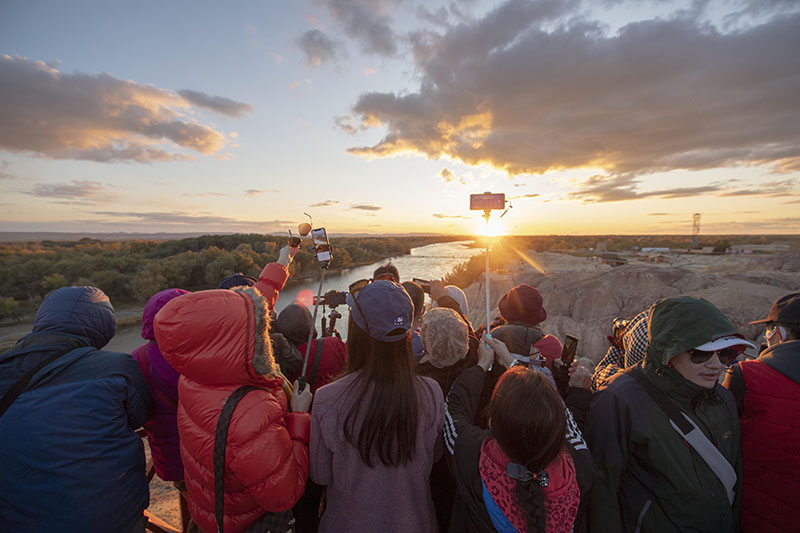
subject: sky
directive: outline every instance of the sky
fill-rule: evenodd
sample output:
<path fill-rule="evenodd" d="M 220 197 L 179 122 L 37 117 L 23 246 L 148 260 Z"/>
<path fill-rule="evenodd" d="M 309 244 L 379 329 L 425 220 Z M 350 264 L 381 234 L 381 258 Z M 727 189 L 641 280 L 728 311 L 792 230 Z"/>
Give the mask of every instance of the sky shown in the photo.
<path fill-rule="evenodd" d="M 0 231 L 138 232 L 273 232 L 295 229 L 310 216 L 330 233 L 418 233 L 472 234 L 485 229 L 480 212 L 468 210 L 470 193 L 504 193 L 511 209 L 491 215 L 495 231 L 513 234 L 690 234 L 693 213 L 701 213 L 701 234 L 800 233 L 800 0 L 564 0 L 452 1 L 379 0 L 143 1 L 139 2 L 0 0 Z"/>

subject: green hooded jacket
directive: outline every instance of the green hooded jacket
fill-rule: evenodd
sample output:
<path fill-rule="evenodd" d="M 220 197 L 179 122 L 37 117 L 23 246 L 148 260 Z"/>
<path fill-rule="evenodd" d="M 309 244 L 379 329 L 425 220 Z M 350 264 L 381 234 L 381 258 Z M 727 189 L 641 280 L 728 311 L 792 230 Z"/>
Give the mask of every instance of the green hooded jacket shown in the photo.
<path fill-rule="evenodd" d="M 671 426 L 668 417 L 634 378 L 624 372 L 614 376 L 605 388 L 594 395 L 587 422 L 585 433 L 597 465 L 597 476 L 591 496 L 591 530 L 607 532 L 630 531 L 669 532 L 673 531 L 714 532 L 738 531 L 741 506 L 741 461 L 739 426 L 733 395 L 718 384 L 711 390 L 689 382 L 668 364 L 675 355 L 717 338 L 736 333 L 735 329 L 719 310 L 706 300 L 690 297 L 660 299 L 649 310 L 648 346 L 644 362 L 639 365 L 644 376 L 666 394 L 674 404 L 690 417 L 732 465 L 737 474 L 735 503 L 730 504 L 723 485 L 706 463 Z"/>

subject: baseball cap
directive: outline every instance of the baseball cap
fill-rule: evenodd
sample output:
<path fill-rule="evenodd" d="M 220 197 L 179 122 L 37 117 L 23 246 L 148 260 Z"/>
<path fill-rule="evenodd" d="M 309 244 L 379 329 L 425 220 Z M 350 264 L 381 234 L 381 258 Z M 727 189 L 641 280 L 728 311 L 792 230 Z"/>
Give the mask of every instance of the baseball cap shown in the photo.
<path fill-rule="evenodd" d="M 800 293 L 793 293 L 785 296 L 773 303 L 767 318 L 751 322 L 752 325 L 772 322 L 788 324 L 800 324 Z"/>
<path fill-rule="evenodd" d="M 394 342 L 406 337 L 412 325 L 414 307 L 410 296 L 400 284 L 387 280 L 380 280 L 372 282 L 355 294 L 356 302 L 352 293 L 348 293 L 347 300 L 351 315 L 355 323 L 361 328 L 369 332 L 370 336 L 376 340 L 387 342 Z"/>

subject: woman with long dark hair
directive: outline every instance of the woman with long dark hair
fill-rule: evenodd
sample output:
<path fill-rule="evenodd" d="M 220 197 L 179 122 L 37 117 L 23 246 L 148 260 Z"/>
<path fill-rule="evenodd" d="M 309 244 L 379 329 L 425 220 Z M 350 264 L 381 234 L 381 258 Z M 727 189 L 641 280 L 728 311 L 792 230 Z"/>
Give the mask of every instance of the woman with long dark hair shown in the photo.
<path fill-rule="evenodd" d="M 484 338 L 480 345 L 478 365 L 464 371 L 455 382 L 447 397 L 445 436 L 450 464 L 458 489 L 449 531 L 472 531 L 565 532 L 581 530 L 584 526 L 579 517 L 582 487 L 578 483 L 591 478 L 593 468 L 591 457 L 551 379 L 543 373 L 524 366 L 510 366 L 513 361 L 507 350 L 495 350 L 490 343 L 501 342 Z M 473 423 L 486 372 L 496 355 L 496 365 L 509 369 L 501 375 L 494 389 L 489 407 L 489 429 L 482 429 Z"/>
<path fill-rule="evenodd" d="M 443 416 L 443 397 L 437 382 L 414 374 L 409 334 L 413 318 L 413 304 L 402 286 L 391 281 L 353 283 L 348 299 L 350 314 L 348 341 L 349 365 L 344 377 L 317 390 L 312 411 L 310 477 L 317 483 L 327 486 L 327 506 L 320 523 L 320 531 L 436 531 L 436 520 L 428 482 L 432 464 L 441 453 L 441 432 Z"/>

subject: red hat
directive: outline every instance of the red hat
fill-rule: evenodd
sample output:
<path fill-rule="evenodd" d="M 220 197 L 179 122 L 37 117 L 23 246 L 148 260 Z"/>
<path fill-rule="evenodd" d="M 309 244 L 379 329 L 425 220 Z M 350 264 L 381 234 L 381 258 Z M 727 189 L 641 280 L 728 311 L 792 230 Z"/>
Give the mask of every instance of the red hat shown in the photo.
<path fill-rule="evenodd" d="M 521 284 L 512 289 L 502 297 L 498 305 L 501 316 L 508 322 L 523 322 L 534 326 L 546 320 L 547 314 L 543 306 L 543 298 L 537 289 L 526 284 Z"/>

